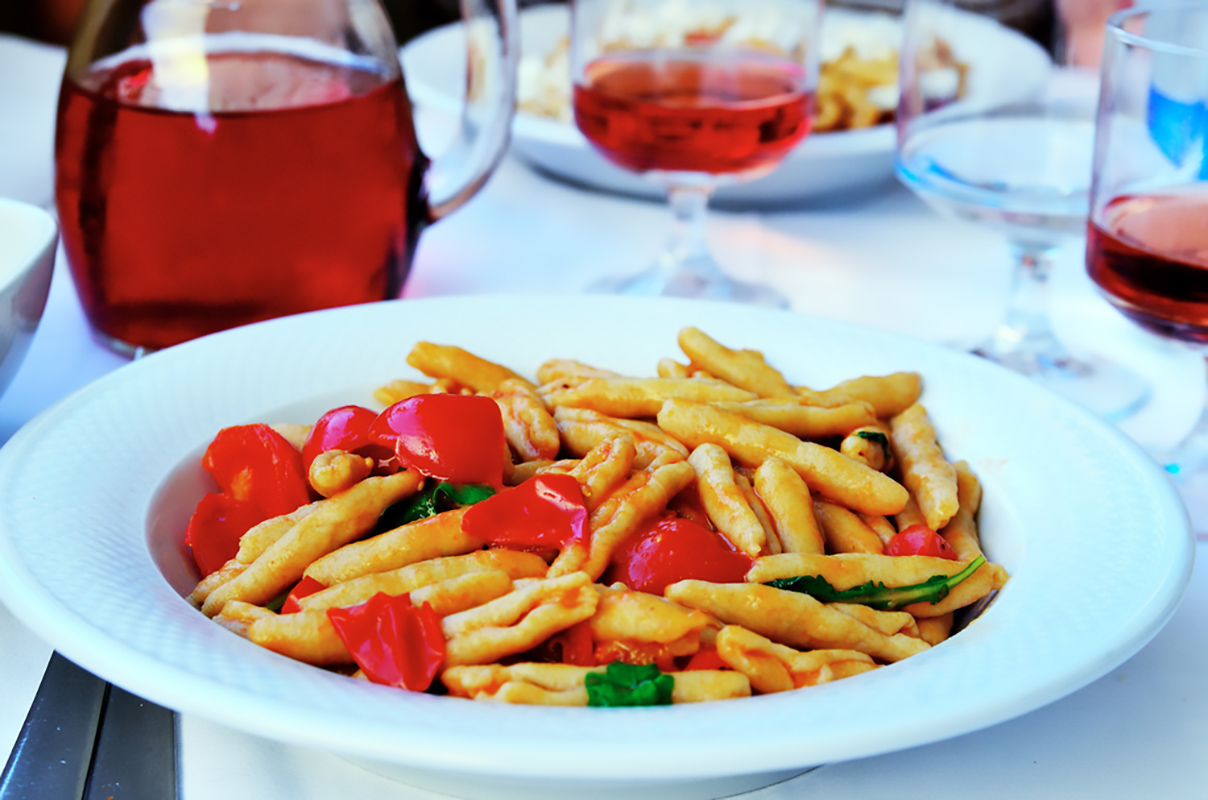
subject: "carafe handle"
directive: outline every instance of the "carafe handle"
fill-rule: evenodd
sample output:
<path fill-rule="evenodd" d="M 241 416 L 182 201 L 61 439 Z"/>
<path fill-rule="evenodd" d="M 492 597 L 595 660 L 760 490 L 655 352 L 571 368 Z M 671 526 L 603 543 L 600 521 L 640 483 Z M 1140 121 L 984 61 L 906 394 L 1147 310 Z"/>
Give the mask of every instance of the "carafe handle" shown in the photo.
<path fill-rule="evenodd" d="M 508 147 L 516 94 L 516 72 L 519 53 L 519 32 L 516 0 L 462 0 L 463 23 L 465 27 L 467 48 L 466 100 L 456 139 L 449 150 L 433 161 L 425 177 L 429 222 L 440 220 L 470 199 L 485 183 Z"/>

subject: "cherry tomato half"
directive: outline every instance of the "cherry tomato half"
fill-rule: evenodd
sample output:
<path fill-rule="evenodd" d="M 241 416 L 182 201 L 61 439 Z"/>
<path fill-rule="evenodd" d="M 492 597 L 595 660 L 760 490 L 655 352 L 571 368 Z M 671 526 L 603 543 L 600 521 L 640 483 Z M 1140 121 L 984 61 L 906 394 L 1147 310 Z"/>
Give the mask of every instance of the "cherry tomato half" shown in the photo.
<path fill-rule="evenodd" d="M 251 503 L 266 512 L 266 518 L 291 512 L 310 501 L 309 486 L 303 466 L 301 453 L 281 435 L 264 423 L 228 427 L 219 431 L 203 456 L 203 466 L 214 478 L 223 493 L 237 500 Z"/>
<path fill-rule="evenodd" d="M 383 411 L 374 425 L 374 436 L 381 444 L 392 444 L 402 466 L 414 468 L 423 475 L 459 484 L 482 484 L 501 487 L 506 447 L 501 413 L 496 402 L 489 397 L 473 395 L 428 394 L 408 398 Z"/>
<path fill-rule="evenodd" d="M 409 594 L 392 596 L 379 592 L 364 603 L 353 607 L 328 609 L 326 615 L 355 661 L 371 681 L 414 691 L 424 691 L 429 688 L 445 656 L 445 639 L 440 626 L 440 619 L 427 602 L 419 607 L 412 605 Z"/>
<path fill-rule="evenodd" d="M 957 556 L 950 544 L 934 531 L 921 523 L 909 526 L 893 536 L 885 547 L 885 554 L 893 556 L 918 555 L 930 556 L 956 560 Z"/>
<path fill-rule="evenodd" d="M 655 519 L 627 539 L 616 552 L 602 582 L 607 584 L 619 580 L 635 590 L 661 595 L 667 585 L 685 579 L 697 579 L 720 583 L 741 582 L 754 561 L 739 551 L 721 535 L 687 519 L 676 517 L 662 517 Z"/>
<path fill-rule="evenodd" d="M 562 548 L 571 539 L 584 539 L 587 534 L 587 514 L 580 484 L 572 475 L 536 475 L 514 488 L 503 491 L 468 508 L 461 522 L 462 532 L 491 543 L 505 546 L 529 548 Z"/>
<path fill-rule="evenodd" d="M 336 449 L 369 457 L 378 461 L 393 457 L 393 445 L 383 446 L 374 441 L 371 434 L 371 429 L 379 415 L 369 409 L 354 405 L 349 405 L 332 409 L 320 417 L 313 426 L 302 450 L 303 465 L 308 474 L 312 462 L 321 453 Z"/>
<path fill-rule="evenodd" d="M 253 503 L 236 499 L 227 494 L 209 493 L 202 498 L 190 520 L 185 535 L 185 544 L 189 547 L 194 560 L 203 577 L 216 571 L 237 555 L 241 536 L 252 527 L 270 516 Z"/>

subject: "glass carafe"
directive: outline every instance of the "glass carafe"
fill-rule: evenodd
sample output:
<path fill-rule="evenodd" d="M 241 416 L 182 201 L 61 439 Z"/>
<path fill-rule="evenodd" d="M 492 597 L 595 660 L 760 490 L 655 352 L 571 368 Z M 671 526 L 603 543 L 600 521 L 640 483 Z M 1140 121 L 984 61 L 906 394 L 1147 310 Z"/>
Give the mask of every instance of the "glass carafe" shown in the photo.
<path fill-rule="evenodd" d="M 90 0 L 71 48 L 60 98 L 56 143 L 56 197 L 66 253 L 82 305 L 96 333 L 108 345 L 124 352 L 157 349 L 230 327 L 295 313 L 396 297 L 405 281 L 419 232 L 463 203 L 484 183 L 506 146 L 513 104 L 517 39 L 515 0 L 462 2 L 470 44 L 468 104 L 457 145 L 435 162 L 427 160 L 417 143 L 396 44 L 387 16 L 377 0 Z"/>

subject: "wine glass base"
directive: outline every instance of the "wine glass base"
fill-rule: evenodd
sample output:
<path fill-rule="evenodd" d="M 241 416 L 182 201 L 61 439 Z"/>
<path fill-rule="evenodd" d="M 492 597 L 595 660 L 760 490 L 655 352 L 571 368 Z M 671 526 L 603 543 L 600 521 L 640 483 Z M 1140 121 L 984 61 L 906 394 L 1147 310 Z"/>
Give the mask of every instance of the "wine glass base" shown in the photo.
<path fill-rule="evenodd" d="M 652 296 L 727 301 L 771 308 L 784 309 L 790 307 L 787 298 L 769 287 L 746 283 L 722 276 L 706 278 L 690 273 L 675 273 L 669 277 L 659 270 L 621 278 L 609 278 L 597 282 L 588 288 L 589 292 L 620 294 L 632 296 Z"/>
<path fill-rule="evenodd" d="M 1071 400 L 1108 421 L 1117 422 L 1135 414 L 1150 398 L 1150 388 L 1147 382 L 1135 372 L 1121 365 L 1095 358 L 1085 359 L 1075 358 L 1065 353 L 1054 356 L 1028 351 L 997 353 L 992 346 L 984 346 L 971 352 L 1021 374 L 1048 389 Z"/>

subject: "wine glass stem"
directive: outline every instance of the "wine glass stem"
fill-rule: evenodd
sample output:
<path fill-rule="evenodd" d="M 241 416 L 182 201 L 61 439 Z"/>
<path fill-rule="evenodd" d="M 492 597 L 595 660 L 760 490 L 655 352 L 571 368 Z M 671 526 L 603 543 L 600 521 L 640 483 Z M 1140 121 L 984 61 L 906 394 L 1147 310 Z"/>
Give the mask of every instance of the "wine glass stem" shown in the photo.
<path fill-rule="evenodd" d="M 1042 353 L 1061 349 L 1053 334 L 1049 318 L 1049 285 L 1053 264 L 1054 245 L 1012 242 L 1011 247 L 1015 265 L 1006 317 L 995 335 L 995 348 L 1005 352 L 1014 351 Z"/>
<path fill-rule="evenodd" d="M 674 185 L 669 188 L 669 203 L 673 217 L 671 234 L 659 259 L 659 269 L 667 280 L 676 276 L 685 277 L 689 275 L 705 280 L 716 280 L 722 277 L 721 271 L 709 253 L 705 233 L 708 203 L 713 188 L 706 186 L 692 186 Z"/>

